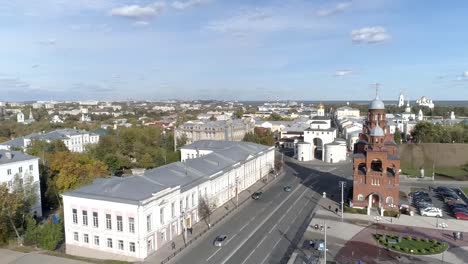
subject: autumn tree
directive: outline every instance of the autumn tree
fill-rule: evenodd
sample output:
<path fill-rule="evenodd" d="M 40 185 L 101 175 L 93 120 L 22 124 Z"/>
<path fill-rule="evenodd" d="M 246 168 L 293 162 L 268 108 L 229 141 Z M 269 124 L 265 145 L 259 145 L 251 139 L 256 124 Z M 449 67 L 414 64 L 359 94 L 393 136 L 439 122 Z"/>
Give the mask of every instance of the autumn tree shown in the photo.
<path fill-rule="evenodd" d="M 394 134 L 394 140 L 397 144 L 401 144 L 402 142 L 402 137 L 401 133 L 398 128 L 396 128 Z"/>

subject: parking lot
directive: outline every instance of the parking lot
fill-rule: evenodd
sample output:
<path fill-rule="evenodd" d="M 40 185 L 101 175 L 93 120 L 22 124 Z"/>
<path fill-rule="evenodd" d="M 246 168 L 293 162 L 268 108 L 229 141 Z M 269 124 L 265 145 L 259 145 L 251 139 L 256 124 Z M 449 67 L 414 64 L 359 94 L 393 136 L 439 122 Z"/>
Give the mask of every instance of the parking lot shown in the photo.
<path fill-rule="evenodd" d="M 422 191 L 428 194 L 428 195 L 432 201 L 432 203 L 433 207 L 440 208 L 442 211 L 442 219 L 455 219 L 455 218 L 450 208 L 447 203 L 445 203 L 443 199 L 445 199 L 433 188 L 418 188 L 418 191 Z M 414 205 L 413 200 L 412 198 L 409 198 L 409 202 L 410 201 L 412 206 L 416 208 L 416 214 L 420 216 L 420 212 L 418 208 Z M 468 202 L 465 196 L 460 194 L 460 198 L 467 204 L 468 204 Z M 458 193 L 460 190 L 457 188 L 448 188 Z M 464 220 L 459 220 L 462 221 Z"/>

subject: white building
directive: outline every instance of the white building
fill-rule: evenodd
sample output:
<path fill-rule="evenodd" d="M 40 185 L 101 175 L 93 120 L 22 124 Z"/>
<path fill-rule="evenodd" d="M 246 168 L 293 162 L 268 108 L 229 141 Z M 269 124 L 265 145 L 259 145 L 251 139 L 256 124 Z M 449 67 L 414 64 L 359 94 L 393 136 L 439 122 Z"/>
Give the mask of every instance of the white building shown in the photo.
<path fill-rule="evenodd" d="M 404 97 L 403 93 L 400 92 L 398 103 L 398 107 L 400 107 L 404 106 Z"/>
<path fill-rule="evenodd" d="M 40 192 L 39 162 L 39 158 L 25 154 L 21 152 L 17 151 L 0 150 L 0 183 L 7 183 L 7 187 L 12 187 L 15 176 L 19 175 L 22 180 L 26 176 L 28 177 L 33 176 L 33 182 L 37 187 L 37 200 L 36 204 L 32 206 L 31 211 L 33 214 L 39 217 L 42 217 L 41 197 Z"/>
<path fill-rule="evenodd" d="M 114 177 L 95 180 L 93 184 L 63 194 L 66 252 L 70 254 L 96 258 L 114 259 L 134 261 L 141 261 L 183 232 L 183 228 L 188 228 L 200 220 L 198 214 L 198 204 L 201 199 L 219 207 L 262 178 L 267 177 L 274 165 L 274 148 L 246 142 L 235 142 L 203 140 L 183 147 L 184 155 L 191 158 L 146 171 L 142 174 L 128 177 Z M 200 150 L 205 151 L 203 157 Z"/>
<path fill-rule="evenodd" d="M 337 119 L 341 119 L 347 117 L 354 117 L 358 118 L 360 117 L 360 113 L 359 109 L 356 109 L 347 106 L 336 108 L 335 115 Z"/>
<path fill-rule="evenodd" d="M 22 112 L 18 112 L 20 113 L 17 113 L 17 122 L 20 123 L 24 123 L 25 119 L 24 118 L 24 114 Z"/>
<path fill-rule="evenodd" d="M 325 144 L 330 143 L 334 141 L 336 137 L 337 129 L 331 127 L 331 121 L 329 118 L 321 117 L 316 116 L 312 121 L 309 128 L 305 130 L 303 135 L 304 141 L 310 143 L 311 148 L 310 151 L 312 157 L 320 156 L 321 152 L 322 160 L 326 160 L 323 152 Z"/>
<path fill-rule="evenodd" d="M 420 106 L 425 106 L 430 108 L 431 109 L 435 108 L 434 107 L 434 104 L 432 100 L 424 96 L 421 97 L 421 98 L 416 101 L 416 104 Z"/>
<path fill-rule="evenodd" d="M 54 115 L 50 122 L 55 124 L 59 123 L 63 123 L 63 121 L 58 115 Z"/>
<path fill-rule="evenodd" d="M 346 161 L 347 158 L 346 141 L 342 141 L 334 140 L 336 141 L 326 144 L 325 143 L 324 157 L 324 161 L 328 163 L 337 163 L 339 162 Z"/>
<path fill-rule="evenodd" d="M 64 142 L 65 146 L 72 152 L 82 152 L 86 150 L 86 145 L 91 144 L 95 144 L 99 142 L 99 135 L 94 133 L 88 132 L 83 130 L 71 129 L 61 129 L 46 133 L 35 133 L 22 137 L 11 140 L 6 142 L 0 143 L 0 149 L 4 149 L 9 150 L 13 147 L 14 148 L 26 149 L 32 142 L 34 140 L 42 140 L 47 142 L 51 142 L 55 140 L 60 140 Z"/>
<path fill-rule="evenodd" d="M 297 160 L 302 161 L 309 161 L 314 159 L 314 156 L 311 154 L 313 154 L 311 150 L 312 148 L 311 144 L 307 142 L 297 142 L 296 148 L 297 147 L 296 153 L 297 157 Z"/>

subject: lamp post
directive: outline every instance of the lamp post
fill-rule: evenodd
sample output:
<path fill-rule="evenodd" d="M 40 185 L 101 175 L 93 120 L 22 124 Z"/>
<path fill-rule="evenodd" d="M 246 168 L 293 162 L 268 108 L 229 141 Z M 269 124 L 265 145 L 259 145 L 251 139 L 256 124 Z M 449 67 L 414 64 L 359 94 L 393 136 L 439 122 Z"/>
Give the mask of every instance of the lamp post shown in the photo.
<path fill-rule="evenodd" d="M 187 243 L 187 233 L 186 218 L 186 213 L 187 207 L 186 210 L 181 212 L 182 218 L 182 225 L 184 229 L 184 242 Z"/>
<path fill-rule="evenodd" d="M 443 230 L 449 226 L 444 222 L 440 224 L 440 226 L 442 229 L 442 235 L 444 231 Z M 444 255 L 445 249 L 442 253 L 442 263 L 444 263 Z"/>
<path fill-rule="evenodd" d="M 375 234 L 377 235 L 378 234 L 377 229 L 378 231 L 378 224 L 381 219 L 381 217 L 379 216 L 374 216 L 374 219 L 376 223 L 376 229 Z"/>
<path fill-rule="evenodd" d="M 341 190 L 341 220 L 343 223 L 344 211 L 344 187 L 346 186 L 346 182 L 344 181 L 340 181 L 339 184 L 340 182 Z"/>

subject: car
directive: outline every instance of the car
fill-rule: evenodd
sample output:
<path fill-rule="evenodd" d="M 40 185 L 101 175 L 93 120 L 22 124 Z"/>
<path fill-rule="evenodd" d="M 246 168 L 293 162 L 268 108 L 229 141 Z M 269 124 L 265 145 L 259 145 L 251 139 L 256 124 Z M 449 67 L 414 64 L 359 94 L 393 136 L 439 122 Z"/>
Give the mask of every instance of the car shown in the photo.
<path fill-rule="evenodd" d="M 413 199 L 417 197 L 429 197 L 429 194 L 425 192 L 421 191 L 417 191 L 415 192 L 409 193 L 409 196 L 413 198 Z"/>
<path fill-rule="evenodd" d="M 227 238 L 227 236 L 225 235 L 218 235 L 215 239 L 213 245 L 214 243 L 214 246 L 218 247 L 222 247 L 225 242 Z"/>
<path fill-rule="evenodd" d="M 449 207 L 453 205 L 461 205 L 466 206 L 466 203 L 464 201 L 458 200 L 451 200 L 453 201 L 448 201 L 447 204 Z"/>
<path fill-rule="evenodd" d="M 264 192 L 254 192 L 251 197 L 253 198 L 251 199 L 258 200 L 260 198 L 263 193 Z"/>
<path fill-rule="evenodd" d="M 440 186 L 436 188 L 435 189 L 436 193 L 437 192 L 452 191 L 453 190 L 449 188 L 444 186 Z"/>
<path fill-rule="evenodd" d="M 456 219 L 459 219 L 468 220 L 468 212 L 458 211 L 460 212 L 455 212 L 454 215 Z"/>
<path fill-rule="evenodd" d="M 453 213 L 458 212 L 467 212 L 468 214 L 468 208 L 464 207 L 452 207 L 451 210 Z"/>
<path fill-rule="evenodd" d="M 457 195 L 446 195 L 448 196 L 444 196 L 444 202 L 446 203 L 450 201 L 457 200 L 457 201 L 462 199 Z"/>
<path fill-rule="evenodd" d="M 284 189 L 285 192 L 291 192 L 292 189 L 291 186 L 285 186 Z"/>
<path fill-rule="evenodd" d="M 438 217 L 442 217 L 442 210 L 438 208 L 434 207 L 426 207 L 428 208 L 421 209 L 420 212 L 421 216 L 429 216 Z"/>

